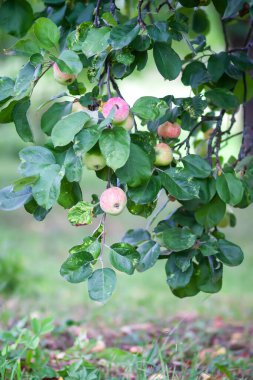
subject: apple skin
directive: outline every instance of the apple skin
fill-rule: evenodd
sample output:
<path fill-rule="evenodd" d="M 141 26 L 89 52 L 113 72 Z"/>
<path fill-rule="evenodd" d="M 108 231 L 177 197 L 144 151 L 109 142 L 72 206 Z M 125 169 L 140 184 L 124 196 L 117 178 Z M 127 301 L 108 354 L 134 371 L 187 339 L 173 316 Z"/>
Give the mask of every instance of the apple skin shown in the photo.
<path fill-rule="evenodd" d="M 86 107 L 82 106 L 80 102 L 75 102 L 77 101 L 73 102 L 72 109 L 72 111 L 73 113 L 82 111 L 86 112 L 90 110 Z"/>
<path fill-rule="evenodd" d="M 129 114 L 125 121 L 123 121 L 123 122 L 119 124 L 119 123 L 117 124 L 116 122 L 115 126 L 124 128 L 127 131 L 131 131 L 132 127 L 133 129 L 134 124 L 134 120 L 133 116 Z"/>
<path fill-rule="evenodd" d="M 181 128 L 178 124 L 174 124 L 168 121 L 165 122 L 158 127 L 157 132 L 158 136 L 165 138 L 171 138 L 171 139 L 179 137 L 181 132 Z"/>
<path fill-rule="evenodd" d="M 54 79 L 59 83 L 63 85 L 68 85 L 72 83 L 73 83 L 76 78 L 76 75 L 62 72 L 59 68 L 57 64 L 58 63 L 54 63 L 53 68 L 54 75 Z"/>
<path fill-rule="evenodd" d="M 125 193 L 121 188 L 117 187 L 112 187 L 107 189 L 101 194 L 100 201 L 100 206 L 103 211 L 111 215 L 118 215 L 123 211 L 126 206 L 127 202 L 127 197 Z"/>
<path fill-rule="evenodd" d="M 126 120 L 129 114 L 129 107 L 127 103 L 122 98 L 118 97 L 113 97 L 103 104 L 102 109 L 102 113 L 105 118 L 109 115 L 113 107 L 115 107 L 115 112 L 113 120 L 114 123 L 121 123 Z"/>
<path fill-rule="evenodd" d="M 106 161 L 104 157 L 101 153 L 102 152 L 96 151 L 95 150 L 86 153 L 83 158 L 83 162 L 88 170 L 96 170 L 94 171 L 102 170 L 106 165 Z"/>
<path fill-rule="evenodd" d="M 155 148 L 156 158 L 154 164 L 158 166 L 166 166 L 170 164 L 172 162 L 173 158 L 173 153 L 171 149 L 167 144 L 163 143 L 160 143 L 155 146 Z"/>

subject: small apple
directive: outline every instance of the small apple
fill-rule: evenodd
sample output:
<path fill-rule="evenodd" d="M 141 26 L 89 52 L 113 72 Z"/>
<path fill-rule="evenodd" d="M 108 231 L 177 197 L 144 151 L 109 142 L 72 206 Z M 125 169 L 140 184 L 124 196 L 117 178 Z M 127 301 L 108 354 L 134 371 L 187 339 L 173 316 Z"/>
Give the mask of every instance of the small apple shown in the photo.
<path fill-rule="evenodd" d="M 117 124 L 115 125 L 123 128 L 128 131 L 129 131 L 133 128 L 134 124 L 134 119 L 132 115 L 130 114 L 129 114 L 126 120 L 119 124 Z"/>
<path fill-rule="evenodd" d="M 62 72 L 59 68 L 57 64 L 58 63 L 54 63 L 53 68 L 54 75 L 54 79 L 59 83 L 64 85 L 68 85 L 72 83 L 73 83 L 76 78 L 76 75 Z"/>
<path fill-rule="evenodd" d="M 127 198 L 125 193 L 121 188 L 117 187 L 111 187 L 106 190 L 101 194 L 100 201 L 100 206 L 102 210 L 106 213 L 113 215 L 117 215 L 121 213 L 125 207 L 127 203 Z"/>
<path fill-rule="evenodd" d="M 104 157 L 100 151 L 98 150 L 91 150 L 85 154 L 83 158 L 83 162 L 89 171 L 90 170 L 96 170 L 94 171 L 102 170 L 106 165 L 106 161 Z"/>
<path fill-rule="evenodd" d="M 230 214 L 226 212 L 224 216 L 218 224 L 218 227 L 223 228 L 225 228 L 229 226 L 230 224 Z"/>
<path fill-rule="evenodd" d="M 201 140 L 203 141 L 199 141 L 197 145 L 195 147 L 195 153 L 201 157 L 204 158 L 207 156 L 208 150 L 208 144 L 206 140 Z"/>
<path fill-rule="evenodd" d="M 174 124 L 168 121 L 166 121 L 158 127 L 157 132 L 158 136 L 165 138 L 178 138 L 181 132 L 181 128 L 178 124 Z"/>
<path fill-rule="evenodd" d="M 108 117 L 114 106 L 115 110 L 113 121 L 115 123 L 121 123 L 126 120 L 129 114 L 129 107 L 127 103 L 121 98 L 117 97 L 113 97 L 103 104 L 102 109 L 102 113 L 105 118 Z"/>
<path fill-rule="evenodd" d="M 72 111 L 73 113 L 82 111 L 86 112 L 90 110 L 86 107 L 82 106 L 80 102 L 76 101 L 74 101 L 72 107 Z"/>
<path fill-rule="evenodd" d="M 158 166 L 166 166 L 170 164 L 172 162 L 173 158 L 173 154 L 171 149 L 167 144 L 163 143 L 160 143 L 155 146 L 155 148 L 156 158 L 154 164 Z"/>

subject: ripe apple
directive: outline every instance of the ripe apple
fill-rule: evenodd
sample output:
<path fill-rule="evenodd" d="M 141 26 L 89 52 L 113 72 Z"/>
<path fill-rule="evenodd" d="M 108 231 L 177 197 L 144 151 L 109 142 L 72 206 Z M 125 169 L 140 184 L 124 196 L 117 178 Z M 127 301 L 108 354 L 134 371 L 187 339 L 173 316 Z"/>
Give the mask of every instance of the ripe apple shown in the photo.
<path fill-rule="evenodd" d="M 174 124 L 168 121 L 166 121 L 158 127 L 157 132 L 158 136 L 165 138 L 178 138 L 181 132 L 181 128 L 178 124 Z"/>
<path fill-rule="evenodd" d="M 126 130 L 129 131 L 133 128 L 134 124 L 134 119 L 132 115 L 130 114 L 129 114 L 126 120 L 121 123 L 116 124 L 116 126 L 122 127 Z"/>
<path fill-rule="evenodd" d="M 115 110 L 113 121 L 115 123 L 121 123 L 126 120 L 129 114 L 129 107 L 127 103 L 121 98 L 117 97 L 113 97 L 103 104 L 102 109 L 102 113 L 105 118 L 108 117 L 108 116 L 113 108 L 114 106 Z"/>
<path fill-rule="evenodd" d="M 155 146 L 156 159 L 154 164 L 158 166 L 166 166 L 170 164 L 172 162 L 173 158 L 173 154 L 171 149 L 167 144 L 163 143 L 160 143 Z"/>
<path fill-rule="evenodd" d="M 53 68 L 54 75 L 54 79 L 59 83 L 64 85 L 68 85 L 72 83 L 73 83 L 76 78 L 76 75 L 62 72 L 59 68 L 57 64 L 58 63 L 54 63 Z"/>
<path fill-rule="evenodd" d="M 113 215 L 117 215 L 121 213 L 125 207 L 127 203 L 127 198 L 125 193 L 121 188 L 117 187 L 112 187 L 107 189 L 101 194 L 100 201 L 100 206 L 102 210 L 106 213 Z"/>
<path fill-rule="evenodd" d="M 102 170 L 106 165 L 106 161 L 104 157 L 100 151 L 96 149 L 95 151 L 95 149 L 86 153 L 83 158 L 83 162 L 89 171 L 90 170 L 96 170 L 94 171 Z"/>

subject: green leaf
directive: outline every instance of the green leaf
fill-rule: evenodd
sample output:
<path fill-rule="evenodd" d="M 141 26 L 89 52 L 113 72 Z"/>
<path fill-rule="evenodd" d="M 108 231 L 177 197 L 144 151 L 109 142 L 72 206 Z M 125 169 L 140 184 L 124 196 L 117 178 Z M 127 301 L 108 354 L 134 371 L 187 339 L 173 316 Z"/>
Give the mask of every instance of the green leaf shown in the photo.
<path fill-rule="evenodd" d="M 93 219 L 93 212 L 94 206 L 93 204 L 88 202 L 80 201 L 74 206 L 69 210 L 68 217 L 69 222 L 74 226 L 91 224 Z"/>
<path fill-rule="evenodd" d="M 177 297 L 182 298 L 188 297 L 192 297 L 199 293 L 199 289 L 197 285 L 198 275 L 198 268 L 196 264 L 195 265 L 193 264 L 194 271 L 191 277 L 190 276 L 190 280 L 186 286 L 175 289 L 171 288 L 172 293 Z M 188 280 L 189 276 L 188 274 L 188 278 L 185 279 L 185 281 Z"/>
<path fill-rule="evenodd" d="M 231 110 L 235 109 L 239 106 L 239 102 L 238 100 L 232 92 L 226 89 L 220 88 L 215 88 L 215 89 L 207 91 L 205 94 L 206 98 L 218 107 L 222 108 L 226 110 Z"/>
<path fill-rule="evenodd" d="M 138 252 L 136 251 L 134 247 L 127 243 L 114 243 L 110 248 L 110 261 L 113 267 L 116 269 L 129 275 L 133 275 L 135 267 L 138 262 L 140 256 Z"/>
<path fill-rule="evenodd" d="M 72 113 L 64 117 L 56 123 L 52 131 L 51 135 L 54 146 L 64 146 L 68 144 L 73 141 L 76 134 L 81 131 L 81 130 L 84 126 L 90 119 L 89 115 L 84 112 L 75 112 L 77 113 Z"/>
<path fill-rule="evenodd" d="M 34 78 L 35 71 L 35 67 L 29 62 L 22 67 L 17 76 L 14 88 L 14 92 L 16 97 L 20 97 L 29 92 Z"/>
<path fill-rule="evenodd" d="M 13 186 L 9 186 L 0 190 L 0 210 L 7 211 L 15 210 L 21 207 L 22 206 L 32 198 L 31 189 L 31 187 L 27 186 L 21 190 L 17 191 L 13 191 Z"/>
<path fill-rule="evenodd" d="M 69 182 L 78 182 L 81 180 L 83 164 L 82 166 L 82 159 L 76 155 L 72 147 L 67 150 L 64 160 L 63 165 L 65 169 L 65 175 Z"/>
<path fill-rule="evenodd" d="M 138 264 L 136 268 L 139 272 L 143 272 L 154 266 L 160 254 L 160 246 L 154 241 L 150 240 L 146 242 L 145 242 L 138 247 L 138 251 L 140 255 L 140 259 Z"/>
<path fill-rule="evenodd" d="M 206 260 L 202 260 L 199 265 L 199 275 L 197 281 L 197 285 L 199 289 L 200 290 L 207 293 L 216 293 L 221 290 L 222 286 L 222 282 L 223 268 L 222 264 L 217 264 L 217 262 L 215 262 L 215 266 L 211 267 L 209 262 Z"/>
<path fill-rule="evenodd" d="M 242 199 L 244 191 L 244 187 L 242 182 L 240 179 L 236 178 L 234 174 L 230 173 L 223 173 L 219 176 L 217 176 L 216 183 L 216 188 L 220 198 L 226 203 L 227 203 L 233 206 L 237 205 Z"/>
<path fill-rule="evenodd" d="M 149 37 L 153 39 L 156 42 L 160 42 L 171 43 L 172 37 L 171 39 L 171 35 L 168 31 L 168 26 L 167 22 L 163 21 L 159 21 L 147 26 L 147 30 Z M 148 36 L 144 35 L 144 36 L 145 37 L 149 40 Z M 149 44 L 147 47 L 148 48 L 150 44 L 150 41 Z M 143 37 L 143 36 L 139 36 L 142 37 Z"/>
<path fill-rule="evenodd" d="M 108 48 L 109 44 L 110 28 L 106 26 L 105 27 L 97 28 L 94 27 L 90 29 L 89 30 L 85 39 L 82 45 L 82 50 L 86 57 L 89 58 L 95 55 L 99 54 Z"/>
<path fill-rule="evenodd" d="M 17 52 L 25 55 L 30 57 L 34 54 L 38 54 L 40 53 L 40 49 L 36 42 L 29 38 L 26 38 L 18 40 L 12 48 Z"/>
<path fill-rule="evenodd" d="M 166 247 L 167 248 L 171 250 L 176 252 L 188 249 L 192 247 L 195 243 L 196 239 L 196 235 L 194 235 L 189 229 L 174 227 L 173 228 L 169 228 L 164 231 L 162 237 L 163 242 Z"/>
<path fill-rule="evenodd" d="M 189 175 L 188 171 L 183 170 L 175 168 L 170 168 L 165 171 L 159 170 L 159 174 L 161 178 L 162 184 L 167 191 L 175 198 L 181 200 L 190 200 L 198 197 L 199 191 L 199 184 L 192 179 Z"/>
<path fill-rule="evenodd" d="M 27 97 L 17 103 L 14 107 L 13 110 L 13 118 L 17 133 L 21 137 L 23 141 L 28 142 L 33 142 L 33 136 L 31 128 L 27 118 L 27 112 L 30 106 L 30 101 Z"/>
<path fill-rule="evenodd" d="M 64 173 L 59 165 L 55 164 L 46 167 L 40 171 L 40 177 L 37 182 L 33 185 L 32 192 L 34 198 L 38 204 L 47 210 L 51 208 L 57 201 L 60 194 L 61 181 L 64 175 Z"/>
<path fill-rule="evenodd" d="M 202 9 L 198 9 L 194 11 L 192 18 L 192 28 L 194 32 L 198 34 L 202 34 L 207 35 L 210 30 L 210 22 L 206 12 Z"/>
<path fill-rule="evenodd" d="M 134 202 L 129 198 L 128 197 L 127 207 L 130 213 L 134 215 L 138 215 L 143 217 L 146 218 L 150 216 L 156 207 L 157 201 L 152 202 L 145 204 L 137 204 Z"/>
<path fill-rule="evenodd" d="M 229 18 L 233 16 L 239 11 L 240 11 L 243 6 L 245 2 L 244 0 L 227 0 L 227 6 L 224 13 L 223 17 L 224 19 Z"/>
<path fill-rule="evenodd" d="M 141 149 L 138 145 L 131 143 L 130 148 L 130 154 L 124 166 L 117 170 L 116 174 L 122 183 L 127 184 L 130 186 L 135 187 L 139 186 L 145 182 L 151 177 L 152 173 L 152 165 L 146 152 Z M 148 203 L 147 201 L 142 203 Z"/>
<path fill-rule="evenodd" d="M 195 217 L 198 223 L 206 227 L 207 228 L 211 228 L 217 225 L 221 220 L 224 216 L 226 211 L 226 204 L 216 195 L 209 203 L 202 206 L 195 212 Z"/>
<path fill-rule="evenodd" d="M 240 247 L 233 243 L 222 239 L 218 241 L 219 254 L 217 256 L 221 262 L 222 261 L 225 264 L 229 266 L 236 266 L 241 264 L 244 258 L 244 256 L 243 252 Z"/>
<path fill-rule="evenodd" d="M 2 104 L 11 98 L 14 94 L 14 86 L 15 82 L 10 78 L 6 77 L 0 77 L 0 105 Z"/>
<path fill-rule="evenodd" d="M 126 46 L 130 44 L 136 37 L 139 33 L 141 27 L 137 24 L 126 23 L 126 24 L 117 25 L 117 26 L 113 28 L 110 34 L 110 39 L 109 41 L 111 45 L 114 50 L 119 49 L 121 49 Z"/>
<path fill-rule="evenodd" d="M 140 118 L 146 121 L 154 120 L 164 115 L 168 108 L 168 107 L 165 101 L 155 97 L 149 96 L 146 96 L 139 98 L 134 104 L 132 108 L 132 112 Z"/>
<path fill-rule="evenodd" d="M 82 244 L 72 247 L 69 251 L 70 254 L 78 253 L 83 251 L 91 253 L 94 259 L 96 259 L 99 257 L 101 250 L 101 245 L 99 241 L 96 238 L 88 236 L 89 237 L 84 238 Z"/>
<path fill-rule="evenodd" d="M 56 163 L 55 158 L 52 152 L 45 147 L 37 146 L 31 146 L 25 148 L 20 151 L 19 155 L 21 162 L 19 167 L 19 171 L 21 175 L 26 176 L 40 175 L 40 172 L 47 167 L 52 165 Z"/>
<path fill-rule="evenodd" d="M 133 188 L 128 187 L 128 191 L 127 194 L 129 198 L 136 203 L 140 204 L 144 204 L 149 203 L 155 200 L 161 188 L 161 181 L 160 177 L 156 176 L 151 176 L 147 182 L 137 187 Z"/>
<path fill-rule="evenodd" d="M 83 67 L 82 63 L 77 53 L 74 52 L 70 50 L 63 50 L 60 55 L 58 59 L 57 58 L 57 63 L 61 71 L 66 72 L 64 68 L 62 70 L 60 62 L 58 62 L 58 60 L 63 61 L 65 65 L 63 66 L 66 66 L 67 64 L 68 70 L 69 68 L 68 73 L 75 74 L 76 76 L 82 71 Z"/>
<path fill-rule="evenodd" d="M 226 69 L 229 62 L 228 55 L 226 52 L 222 52 L 220 53 L 211 55 L 208 61 L 208 71 L 211 76 L 212 81 L 218 81 L 224 73 Z"/>
<path fill-rule="evenodd" d="M 77 134 L 75 138 L 73 147 L 75 152 L 79 155 L 82 155 L 87 152 L 92 148 L 93 148 L 98 141 L 101 133 L 98 129 L 96 125 L 92 127 L 88 127 L 83 129 Z"/>
<path fill-rule="evenodd" d="M 13 186 L 13 191 L 16 192 L 22 190 L 23 188 L 33 184 L 38 180 L 39 176 L 28 176 L 30 177 L 20 178 L 14 181 Z"/>
<path fill-rule="evenodd" d="M 209 240 L 207 241 L 201 242 L 200 251 L 201 252 L 203 256 L 212 256 L 217 254 L 218 252 L 217 242 L 216 241 Z"/>
<path fill-rule="evenodd" d="M 205 178 L 209 176 L 211 174 L 212 170 L 211 166 L 207 163 L 208 162 L 199 156 L 199 155 L 190 154 L 184 157 L 183 157 L 182 161 L 186 170 L 188 170 L 191 177 L 200 178 Z"/>
<path fill-rule="evenodd" d="M 88 280 L 88 290 L 90 298 L 95 301 L 104 303 L 111 297 L 114 290 L 115 290 L 116 284 L 116 276 L 115 271 L 109 268 L 104 268 L 102 269 L 98 269 L 94 271 L 92 275 Z"/>
<path fill-rule="evenodd" d="M 66 209 L 70 209 L 72 207 L 78 202 L 82 200 L 82 192 L 79 183 L 75 182 L 69 182 L 65 176 L 61 182 L 60 194 L 57 201 L 59 205 L 60 205 Z"/>
<path fill-rule="evenodd" d="M 253 96 L 253 89 L 252 82 L 252 78 L 250 74 L 246 73 L 245 78 L 243 77 L 238 80 L 235 87 L 234 92 L 235 95 L 238 99 L 241 104 L 242 104 L 246 101 L 247 102 L 251 100 Z M 243 82 L 247 82 L 246 83 L 247 90 L 245 94 L 245 83 Z"/>
<path fill-rule="evenodd" d="M 150 240 L 151 236 L 149 232 L 147 230 L 140 228 L 136 229 L 131 229 L 127 231 L 122 239 L 123 242 L 128 243 L 135 246 L 143 242 L 143 241 Z"/>
<path fill-rule="evenodd" d="M 60 33 L 57 27 L 50 19 L 44 17 L 40 17 L 42 18 L 37 19 L 34 24 L 34 33 L 41 47 L 47 50 L 51 50 L 53 48 L 57 48 L 60 37 Z"/>
<path fill-rule="evenodd" d="M 177 289 L 182 288 L 189 284 L 190 281 L 193 274 L 193 266 L 192 262 L 191 265 L 183 272 L 176 264 L 175 260 L 176 254 L 171 254 L 173 255 L 170 255 L 166 263 L 165 269 L 166 271 L 167 278 L 167 282 L 171 289 Z"/>
<path fill-rule="evenodd" d="M 180 58 L 176 52 L 172 49 L 168 43 L 162 42 L 156 42 L 154 43 L 153 52 L 154 58 L 157 68 L 160 73 L 165 79 L 172 80 L 176 79 L 180 72 L 182 67 L 182 63 Z"/>
<path fill-rule="evenodd" d="M 103 131 L 99 139 L 99 144 L 101 152 L 106 160 L 107 166 L 111 167 L 115 172 L 115 170 L 124 166 L 128 159 L 130 152 L 130 137 L 127 131 L 123 128 L 119 128 L 115 127 L 117 128 L 103 130 Z"/>
<path fill-rule="evenodd" d="M 177 252 L 177 254 L 173 255 L 174 257 L 176 266 L 183 272 L 187 271 L 189 267 L 190 267 L 192 263 L 192 259 L 197 255 L 198 251 L 194 249 L 189 249 L 191 250 L 180 251 L 182 252 Z"/>
<path fill-rule="evenodd" d="M 3 31 L 16 37 L 21 37 L 26 34 L 26 33 L 32 24 L 33 20 L 33 11 L 31 5 L 27 1 L 23 0 L 8 0 L 3 2 L 0 8 L 0 27 Z"/>
<path fill-rule="evenodd" d="M 182 75 L 182 83 L 186 86 L 190 86 L 193 88 L 195 88 L 204 83 L 208 82 L 210 78 L 207 70 L 204 64 L 201 62 L 194 61 L 194 62 L 189 63 L 185 68 Z"/>
<path fill-rule="evenodd" d="M 13 110 L 15 106 L 18 102 L 16 101 L 11 101 L 6 107 L 1 109 L 0 112 L 0 123 L 3 124 L 13 122 Z"/>
<path fill-rule="evenodd" d="M 92 266 L 91 264 L 94 259 L 92 255 L 88 252 L 78 252 L 80 253 L 75 253 L 69 256 L 67 260 L 62 264 L 60 271 L 61 276 L 65 278 L 68 282 L 73 283 L 78 283 L 86 281 L 92 274 L 93 270 Z"/>
<path fill-rule="evenodd" d="M 63 117 L 71 113 L 72 107 L 72 103 L 67 101 L 65 102 L 54 103 L 42 116 L 41 121 L 41 128 L 45 134 L 49 135 L 50 137 L 53 128 L 56 123 Z"/>

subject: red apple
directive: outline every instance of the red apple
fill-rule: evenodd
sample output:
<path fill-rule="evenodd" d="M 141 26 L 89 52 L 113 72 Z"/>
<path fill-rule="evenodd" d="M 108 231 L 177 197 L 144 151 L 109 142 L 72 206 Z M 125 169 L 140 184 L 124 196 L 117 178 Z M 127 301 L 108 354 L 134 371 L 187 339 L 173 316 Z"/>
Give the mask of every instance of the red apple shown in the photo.
<path fill-rule="evenodd" d="M 124 99 L 117 97 L 113 97 L 103 104 L 102 108 L 102 112 L 104 117 L 108 117 L 112 109 L 114 108 L 115 110 L 113 121 L 115 123 L 121 123 L 126 120 L 129 114 L 129 107 L 127 103 L 126 103 Z"/>
<path fill-rule="evenodd" d="M 62 72 L 59 68 L 57 64 L 58 63 L 54 63 L 53 67 L 54 77 L 57 82 L 64 85 L 68 85 L 72 83 L 73 83 L 76 78 L 76 75 Z"/>
<path fill-rule="evenodd" d="M 106 213 L 113 215 L 117 215 L 121 213 L 125 207 L 127 203 L 127 198 L 125 193 L 121 188 L 117 187 L 111 187 L 106 190 L 101 194 L 100 201 L 100 206 L 102 210 Z"/>
<path fill-rule="evenodd" d="M 181 128 L 178 124 L 174 124 L 168 121 L 165 122 L 158 127 L 157 132 L 158 136 L 165 138 L 178 138 L 181 132 Z"/>

